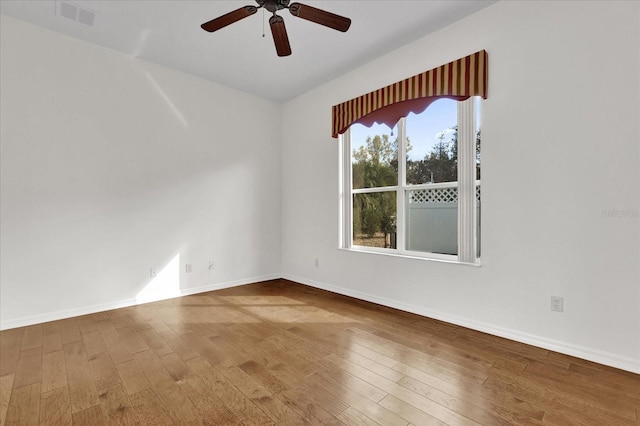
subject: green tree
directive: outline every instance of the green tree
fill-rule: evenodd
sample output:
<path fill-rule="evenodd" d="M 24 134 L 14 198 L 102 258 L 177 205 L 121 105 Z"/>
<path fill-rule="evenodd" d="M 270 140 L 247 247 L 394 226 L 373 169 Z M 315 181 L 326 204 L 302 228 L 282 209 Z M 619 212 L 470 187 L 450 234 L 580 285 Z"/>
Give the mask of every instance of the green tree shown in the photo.
<path fill-rule="evenodd" d="M 446 131 L 441 132 L 438 138 L 438 142 L 433 147 L 430 153 L 426 155 L 424 160 L 426 170 L 428 174 L 428 178 L 427 182 L 446 182 L 457 181 L 457 125 L 447 130 L 453 130 L 452 136 L 449 140 L 445 140 Z"/>
<path fill-rule="evenodd" d="M 389 135 L 377 135 L 373 137 L 367 137 L 364 145 L 353 151 L 352 157 L 353 167 L 353 188 L 367 188 L 397 185 L 397 138 L 394 142 L 389 140 Z"/>
<path fill-rule="evenodd" d="M 457 181 L 458 145 L 458 130 L 457 126 L 453 126 L 445 131 L 441 132 L 438 138 L 438 142 L 433 146 L 431 151 L 425 155 L 424 160 L 412 161 L 407 161 L 407 181 L 414 184 L 433 182 L 446 182 Z M 476 150 L 476 179 L 480 180 L 480 163 L 481 133 L 479 129 L 476 134 L 475 148 Z M 451 135 L 447 141 L 446 135 Z"/>
<path fill-rule="evenodd" d="M 384 134 L 366 138 L 365 144 L 352 152 L 352 168 L 353 188 L 368 188 L 392 186 L 397 185 L 398 167 L 397 155 L 398 151 L 398 141 Z M 354 234 L 364 234 L 372 238 L 379 233 L 384 234 L 385 241 L 391 240 L 387 237 L 395 231 L 395 193 L 389 192 L 358 194 L 354 196 L 353 207 Z"/>

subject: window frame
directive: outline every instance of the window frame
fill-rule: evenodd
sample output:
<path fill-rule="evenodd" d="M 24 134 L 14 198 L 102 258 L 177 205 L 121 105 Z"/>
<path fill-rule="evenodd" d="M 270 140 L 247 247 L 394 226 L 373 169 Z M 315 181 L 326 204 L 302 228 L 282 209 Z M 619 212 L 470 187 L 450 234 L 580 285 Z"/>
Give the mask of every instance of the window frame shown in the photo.
<path fill-rule="evenodd" d="M 443 184 L 434 184 L 406 185 L 406 118 L 401 118 L 397 125 L 398 139 L 403 142 L 398 143 L 398 184 L 393 186 L 353 189 L 351 128 L 339 137 L 340 184 L 340 227 L 339 245 L 341 249 L 358 252 L 382 254 L 401 257 L 434 260 L 464 264 L 479 265 L 480 261 L 477 237 L 478 232 L 476 186 L 481 181 L 476 181 L 476 133 L 478 129 L 477 105 L 481 105 L 481 98 L 475 95 L 466 100 L 457 102 L 458 150 L 458 254 L 454 255 L 406 250 L 406 207 L 405 197 L 407 191 L 426 188 L 434 189 Z M 353 245 L 353 195 L 380 192 L 391 192 L 396 191 L 396 248 L 387 248 Z"/>

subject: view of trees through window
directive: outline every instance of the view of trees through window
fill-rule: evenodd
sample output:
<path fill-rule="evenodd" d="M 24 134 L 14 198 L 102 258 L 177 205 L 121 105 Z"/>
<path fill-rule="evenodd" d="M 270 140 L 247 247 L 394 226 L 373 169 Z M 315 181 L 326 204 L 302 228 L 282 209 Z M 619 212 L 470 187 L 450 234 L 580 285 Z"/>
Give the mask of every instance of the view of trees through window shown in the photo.
<path fill-rule="evenodd" d="M 449 102 L 448 109 L 453 109 L 448 118 L 449 122 L 443 126 L 441 120 L 439 130 L 433 133 L 430 140 L 419 133 L 426 131 L 417 121 L 425 118 L 411 113 L 406 119 L 405 162 L 398 162 L 400 137 L 397 126 L 393 130 L 385 126 L 375 125 L 369 129 L 361 125 L 351 136 L 351 157 L 353 198 L 352 203 L 353 245 L 387 248 L 396 248 L 396 237 L 398 232 L 397 197 L 404 194 L 398 187 L 452 182 L 457 186 L 458 174 L 458 128 L 455 113 L 456 101 L 444 100 Z M 476 128 L 476 179 L 480 180 L 480 150 L 481 138 L 480 129 Z M 399 167 L 405 166 L 403 173 L 399 173 Z M 404 176 L 405 182 L 398 182 Z M 374 190 L 357 191 L 364 189 Z"/>

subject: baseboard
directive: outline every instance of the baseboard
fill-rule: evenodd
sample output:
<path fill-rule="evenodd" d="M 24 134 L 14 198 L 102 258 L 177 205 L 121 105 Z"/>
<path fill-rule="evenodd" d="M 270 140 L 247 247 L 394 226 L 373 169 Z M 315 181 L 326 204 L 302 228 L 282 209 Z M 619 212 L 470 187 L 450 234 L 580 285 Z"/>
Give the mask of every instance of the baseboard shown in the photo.
<path fill-rule="evenodd" d="M 197 287 L 184 289 L 180 289 L 179 294 L 170 297 L 148 300 L 141 302 L 134 298 L 80 308 L 63 310 L 44 314 L 29 316 L 8 320 L 0 321 L 0 330 L 4 330 L 64 319 L 106 311 L 116 309 L 140 305 L 148 303 L 212 291 L 281 278 L 281 274 L 270 274 L 232 281 L 218 283 Z"/>
<path fill-rule="evenodd" d="M 422 307 L 391 299 L 381 297 L 367 293 L 315 281 L 289 274 L 285 274 L 282 278 L 295 282 L 336 293 L 408 312 L 497 336 L 590 361 L 635 373 L 640 375 L 640 360 L 592 349 L 534 335 L 507 328 L 481 322 L 466 318 L 427 309 Z"/>

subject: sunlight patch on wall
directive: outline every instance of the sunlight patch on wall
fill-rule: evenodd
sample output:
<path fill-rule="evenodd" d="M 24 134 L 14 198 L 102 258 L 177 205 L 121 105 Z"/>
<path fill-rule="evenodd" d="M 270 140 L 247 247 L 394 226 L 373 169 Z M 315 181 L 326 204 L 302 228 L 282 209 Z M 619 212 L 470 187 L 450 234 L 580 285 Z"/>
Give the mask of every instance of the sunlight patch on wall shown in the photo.
<path fill-rule="evenodd" d="M 167 94 L 160 86 L 154 77 L 147 71 L 145 71 L 145 75 L 156 91 L 161 97 L 176 117 L 182 124 L 184 127 L 188 127 L 188 123 L 184 116 Z"/>
<path fill-rule="evenodd" d="M 179 296 L 181 295 L 180 288 L 180 255 L 179 253 L 163 268 L 157 274 L 136 296 L 136 303 L 144 303 L 156 301 Z"/>

